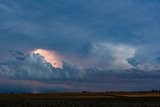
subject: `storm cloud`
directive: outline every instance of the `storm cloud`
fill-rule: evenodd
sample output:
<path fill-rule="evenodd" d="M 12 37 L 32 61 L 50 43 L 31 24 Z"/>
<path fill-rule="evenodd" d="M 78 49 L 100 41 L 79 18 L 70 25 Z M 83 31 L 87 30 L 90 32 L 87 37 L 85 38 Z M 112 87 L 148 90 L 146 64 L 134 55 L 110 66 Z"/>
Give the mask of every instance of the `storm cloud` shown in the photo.
<path fill-rule="evenodd" d="M 81 90 L 85 89 L 94 90 L 118 89 L 125 90 L 138 90 L 149 89 L 157 87 L 160 87 L 158 84 L 159 80 L 160 60 L 160 50 L 159 46 L 160 34 L 159 18 L 160 4 L 159 0 L 115 0 L 68 0 L 70 1 L 62 0 L 53 0 L 55 1 L 47 0 L 43 1 L 23 0 L 16 0 L 12 1 L 8 0 L 1 0 L 0 3 L 0 61 L 0 77 L 2 78 L 0 87 L 6 86 L 6 87 L 10 86 L 14 87 L 22 81 L 28 81 L 30 80 L 47 84 L 51 88 L 49 84 L 65 84 L 75 90 Z M 44 57 L 39 54 L 29 54 L 29 52 L 39 48 L 53 51 L 59 55 L 63 64 L 63 68 L 54 68 L 50 63 L 46 61 Z M 7 85 L 7 82 L 2 81 L 6 79 L 11 80 L 10 83 L 15 85 Z M 154 82 L 156 84 L 149 84 Z M 31 85 L 26 87 L 32 87 Z"/>
<path fill-rule="evenodd" d="M 14 93 L 15 92 L 40 92 L 49 91 L 47 92 L 54 91 L 74 91 L 91 90 L 95 91 L 96 90 L 104 90 L 104 86 L 103 89 L 97 89 L 94 84 L 100 85 L 101 83 L 106 84 L 106 87 L 110 86 L 109 90 L 113 89 L 117 91 L 119 87 L 121 90 L 127 90 L 124 88 L 122 88 L 124 84 L 128 84 L 132 85 L 126 88 L 129 90 L 138 90 L 132 86 L 137 86 L 141 84 L 146 85 L 154 80 L 158 80 L 159 81 L 160 76 L 160 72 L 159 70 L 151 71 L 146 71 L 138 69 L 135 69 L 131 68 L 127 70 L 104 70 L 97 68 L 99 67 L 95 68 L 87 69 L 81 68 L 68 62 L 63 61 L 63 69 L 61 68 L 55 68 L 48 62 L 44 59 L 44 57 L 39 54 L 24 54 L 18 51 L 14 52 L 12 52 L 12 59 L 8 60 L 7 62 L 3 63 L 0 64 L 0 75 L 1 79 L 0 86 L 4 87 L 2 88 L 1 88 L 0 92 L 10 92 L 14 90 L 15 89 Z M 90 89 L 91 87 L 87 89 L 86 85 L 84 86 L 78 87 L 78 83 L 79 85 L 86 84 L 90 85 L 92 84 L 92 89 Z M 147 89 L 151 89 L 151 88 L 153 84 L 149 84 Z M 111 85 L 111 84 L 116 84 L 120 86 L 118 86 L 117 88 Z M 10 90 L 9 86 L 10 87 L 14 87 L 13 90 Z M 4 88 L 6 88 L 9 90 L 4 90 Z M 140 90 L 143 87 L 139 87 Z M 20 88 L 18 90 L 18 87 L 22 87 Z M 158 87 L 160 87 L 159 84 Z"/>

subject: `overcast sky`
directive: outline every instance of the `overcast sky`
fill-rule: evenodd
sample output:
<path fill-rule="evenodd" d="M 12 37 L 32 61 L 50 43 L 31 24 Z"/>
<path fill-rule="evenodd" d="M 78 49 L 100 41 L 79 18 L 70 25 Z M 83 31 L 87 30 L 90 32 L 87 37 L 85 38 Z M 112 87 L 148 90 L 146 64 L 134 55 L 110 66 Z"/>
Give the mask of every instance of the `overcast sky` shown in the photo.
<path fill-rule="evenodd" d="M 79 91 L 86 90 L 95 91 L 118 90 L 144 90 L 159 89 L 160 87 L 160 41 L 160 0 L 1 0 L 0 3 L 0 78 L 1 76 L 0 83 L 0 92 L 39 92 L 62 91 Z M 58 55 L 63 64 L 63 68 L 56 68 L 47 63 L 43 56 L 39 55 L 27 54 L 31 51 L 36 49 L 42 49 L 52 51 Z"/>

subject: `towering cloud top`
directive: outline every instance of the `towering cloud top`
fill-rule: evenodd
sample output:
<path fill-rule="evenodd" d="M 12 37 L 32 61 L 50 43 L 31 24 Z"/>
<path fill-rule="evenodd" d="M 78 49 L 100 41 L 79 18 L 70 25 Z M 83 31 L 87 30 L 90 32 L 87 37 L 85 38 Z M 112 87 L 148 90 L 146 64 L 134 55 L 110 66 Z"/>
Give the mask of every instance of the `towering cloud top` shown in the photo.
<path fill-rule="evenodd" d="M 43 49 L 36 49 L 32 51 L 31 50 L 31 54 L 39 54 L 44 57 L 44 58 L 47 62 L 51 63 L 53 67 L 60 68 L 62 68 L 62 60 L 61 62 L 60 58 L 55 52 Z"/>

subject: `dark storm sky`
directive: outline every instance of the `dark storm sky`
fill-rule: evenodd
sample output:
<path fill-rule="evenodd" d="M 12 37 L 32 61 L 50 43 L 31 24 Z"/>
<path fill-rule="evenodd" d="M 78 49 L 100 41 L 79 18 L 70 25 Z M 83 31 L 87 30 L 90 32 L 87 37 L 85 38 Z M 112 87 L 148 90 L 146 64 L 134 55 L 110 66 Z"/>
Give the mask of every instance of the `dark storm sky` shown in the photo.
<path fill-rule="evenodd" d="M 93 90 L 99 91 L 110 90 L 147 90 L 155 88 L 160 88 L 159 82 L 160 72 L 159 74 L 160 66 L 160 18 L 160 0 L 11 0 L 0 0 L 0 60 L 0 78 L 1 76 L 0 85 L 1 89 L 0 92 L 11 91 L 17 92 L 26 91 L 26 87 L 31 92 L 35 91 L 39 92 L 44 91 L 57 91 L 65 90 L 70 91 Z M 26 53 L 38 48 L 53 51 L 60 55 L 63 62 L 63 69 L 58 69 L 48 65 L 42 56 L 38 55 L 26 55 Z"/>

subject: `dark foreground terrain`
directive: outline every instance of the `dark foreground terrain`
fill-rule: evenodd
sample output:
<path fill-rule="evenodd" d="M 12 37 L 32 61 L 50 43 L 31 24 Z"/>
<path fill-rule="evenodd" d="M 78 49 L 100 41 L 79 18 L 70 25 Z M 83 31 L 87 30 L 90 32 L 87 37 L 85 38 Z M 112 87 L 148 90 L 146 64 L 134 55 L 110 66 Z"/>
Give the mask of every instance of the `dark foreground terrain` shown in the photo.
<path fill-rule="evenodd" d="M 129 92 L 107 92 L 105 93 L 52 93 L 32 94 L 0 94 L 0 107 L 160 107 L 160 93 L 152 92 Z"/>

